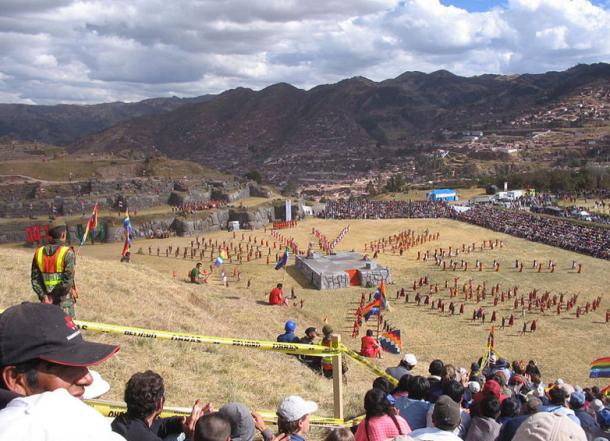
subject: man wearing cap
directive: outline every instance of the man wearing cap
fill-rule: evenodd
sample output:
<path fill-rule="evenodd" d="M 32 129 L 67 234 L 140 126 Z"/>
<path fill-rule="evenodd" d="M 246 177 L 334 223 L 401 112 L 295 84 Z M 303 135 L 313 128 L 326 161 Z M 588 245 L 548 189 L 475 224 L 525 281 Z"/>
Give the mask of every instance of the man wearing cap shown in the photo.
<path fill-rule="evenodd" d="M 317 405 L 314 401 L 307 401 L 299 396 L 293 395 L 284 398 L 278 407 L 277 412 L 278 421 L 277 422 L 279 432 L 290 436 L 290 441 L 305 441 L 304 435 L 309 431 L 310 425 L 310 415 L 319 409 Z"/>
<path fill-rule="evenodd" d="M 7 309 L 0 317 L 0 379 L 4 390 L 19 395 L 27 396 L 62 388 L 67 390 L 72 396 L 82 399 L 86 387 L 92 383 L 92 378 L 87 367 L 101 363 L 119 351 L 118 346 L 85 341 L 71 317 L 63 313 L 56 305 L 29 303 L 23 303 Z"/>
<path fill-rule="evenodd" d="M 305 336 L 300 339 L 300 344 L 314 344 L 315 340 L 318 335 L 316 328 L 312 327 L 308 327 L 305 331 Z M 301 355 L 300 360 L 311 368 L 316 370 L 320 368 L 320 357 Z"/>
<path fill-rule="evenodd" d="M 411 371 L 415 366 L 417 364 L 417 360 L 414 354 L 408 353 L 410 354 L 405 354 L 397 366 L 393 367 L 386 368 L 386 373 L 399 380 L 405 375 L 412 375 Z"/>
<path fill-rule="evenodd" d="M 66 225 L 57 221 L 50 225 L 48 233 L 51 238 L 48 244 L 37 248 L 32 262 L 31 273 L 31 281 L 33 289 L 39 298 L 41 302 L 58 305 L 70 316 L 75 317 L 74 304 L 77 296 L 74 282 L 75 260 L 75 252 L 71 247 L 65 246 L 66 234 Z"/>
<path fill-rule="evenodd" d="M 57 306 L 46 304 L 25 303 L 9 308 L 0 315 L 0 395 L 4 395 L 4 404 L 0 409 L 0 439 L 85 439 L 92 441 L 99 439 L 123 439 L 111 433 L 109 423 L 98 413 L 80 401 L 83 397 L 86 387 L 91 385 L 93 381 L 88 367 L 105 361 L 120 349 L 116 346 L 85 341 L 70 316 L 66 315 Z"/>
<path fill-rule="evenodd" d="M 416 440 L 437 441 L 447 440 L 452 441 L 463 441 L 453 432 L 459 425 L 461 420 L 460 407 L 453 399 L 446 395 L 441 395 L 436 401 L 432 415 L 432 421 L 435 427 L 422 428 L 412 432 L 408 435 Z"/>

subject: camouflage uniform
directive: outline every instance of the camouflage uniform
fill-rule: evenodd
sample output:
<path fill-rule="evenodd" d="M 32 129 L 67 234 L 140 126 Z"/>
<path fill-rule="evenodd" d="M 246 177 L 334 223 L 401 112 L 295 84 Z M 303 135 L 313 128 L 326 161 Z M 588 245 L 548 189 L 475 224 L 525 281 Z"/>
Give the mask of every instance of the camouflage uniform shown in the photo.
<path fill-rule="evenodd" d="M 60 306 L 66 313 L 75 319 L 75 314 L 74 305 L 76 301 L 74 294 L 75 290 L 74 279 L 75 262 L 76 258 L 74 250 L 72 248 L 64 255 L 64 269 L 61 275 L 61 283 L 54 287 L 51 292 L 47 292 L 42 273 L 37 263 L 36 254 L 34 256 L 31 269 L 31 281 L 33 289 L 42 302 L 45 295 L 51 295 L 53 304 Z M 65 245 L 61 240 L 51 240 L 48 244 L 44 246 L 44 255 L 49 256 L 54 255 L 58 248 Z"/>

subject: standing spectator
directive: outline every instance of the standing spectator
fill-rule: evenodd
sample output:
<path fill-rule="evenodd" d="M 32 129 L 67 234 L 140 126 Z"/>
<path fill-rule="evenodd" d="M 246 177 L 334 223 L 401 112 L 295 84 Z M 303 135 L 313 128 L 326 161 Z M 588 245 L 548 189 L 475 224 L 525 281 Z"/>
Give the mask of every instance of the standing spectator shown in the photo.
<path fill-rule="evenodd" d="M 405 354 L 397 366 L 387 368 L 385 371 L 397 380 L 401 380 L 404 375 L 411 375 L 411 371 L 417 365 L 417 360 L 414 354 L 408 353 L 410 354 Z"/>
<path fill-rule="evenodd" d="M 388 401 L 386 392 L 380 389 L 373 388 L 366 393 L 364 400 L 364 405 L 366 412 L 365 418 L 358 426 L 355 437 L 355 441 L 381 441 L 401 435 L 406 435 L 410 433 L 411 429 L 408 423 L 400 415 L 396 415 L 396 410 Z"/>
<path fill-rule="evenodd" d="M 310 415 L 317 411 L 318 407 L 316 403 L 312 401 L 307 401 L 299 396 L 294 395 L 284 398 L 278 407 L 277 411 L 278 421 L 278 432 L 289 435 L 291 441 L 304 441 L 304 435 L 308 433 L 310 428 Z"/>
<path fill-rule="evenodd" d="M 115 418 L 112 423 L 112 430 L 124 437 L 128 441 L 158 441 L 170 435 L 178 435 L 183 432 L 190 438 L 196 422 L 202 414 L 209 411 L 210 407 L 209 402 L 204 409 L 197 400 L 189 417 L 179 417 L 159 418 L 165 403 L 165 392 L 163 379 L 160 375 L 149 370 L 144 372 L 133 374 L 125 386 L 124 399 L 127 406 L 127 412 Z"/>
<path fill-rule="evenodd" d="M 318 336 L 316 328 L 312 327 L 308 327 L 305 331 L 305 336 L 300 339 L 300 344 L 314 344 L 315 340 Z M 301 355 L 300 360 L 311 368 L 315 370 L 320 369 L 320 357 Z"/>

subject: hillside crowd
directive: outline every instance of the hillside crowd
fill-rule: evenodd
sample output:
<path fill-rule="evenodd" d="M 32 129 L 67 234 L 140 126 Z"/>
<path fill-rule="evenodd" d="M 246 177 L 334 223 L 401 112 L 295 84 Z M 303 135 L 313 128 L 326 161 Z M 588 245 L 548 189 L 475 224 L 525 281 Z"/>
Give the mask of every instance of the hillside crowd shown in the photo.
<path fill-rule="evenodd" d="M 417 201 L 381 201 L 359 200 L 344 199 L 344 200 L 331 201 L 326 204 L 325 210 L 321 212 L 319 216 L 326 219 L 379 219 L 402 218 L 432 218 L 447 217 L 451 214 L 451 209 L 445 202 Z"/>
<path fill-rule="evenodd" d="M 491 206 L 477 205 L 464 212 L 457 212 L 444 202 L 420 201 L 380 201 L 358 200 L 339 200 L 327 202 L 325 210 L 318 216 L 327 219 L 377 219 L 400 218 L 449 218 L 470 223 L 496 231 L 605 259 L 610 259 L 610 229 L 576 223 L 557 217 L 545 217 L 518 210 L 507 210 Z"/>
<path fill-rule="evenodd" d="M 534 241 L 606 259 L 610 259 L 610 230 L 574 223 L 558 218 L 543 217 L 520 211 L 503 210 L 485 206 L 476 206 L 465 212 L 453 214 L 453 218 L 497 231 Z"/>
<path fill-rule="evenodd" d="M 43 303 L 24 303 L 7 309 L 0 316 L 0 439 L 13 441 L 100 440 L 157 441 L 161 439 L 184 439 L 196 441 L 252 441 L 258 436 L 266 441 L 305 441 L 310 428 L 310 418 L 318 409 L 317 403 L 293 394 L 282 399 L 277 408 L 277 429 L 275 433 L 265 426 L 263 418 L 240 403 L 226 403 L 216 410 L 212 404 L 196 400 L 189 416 L 161 417 L 165 400 L 165 384 L 160 374 L 149 370 L 133 374 L 124 387 L 125 412 L 115 417 L 111 423 L 94 409 L 83 403 L 82 399 L 97 397 L 106 392 L 110 386 L 88 368 L 104 362 L 119 351 L 119 346 L 85 341 L 74 321 L 57 306 Z M 468 371 L 436 359 L 429 364 L 428 377 L 411 373 L 417 362 L 414 354 L 406 354 L 397 366 L 386 369 L 387 376 L 375 379 L 371 389 L 363 395 L 364 418 L 354 429 L 338 428 L 328 432 L 325 441 L 406 441 L 410 440 L 521 441 L 595 441 L 610 440 L 610 396 L 596 387 L 584 388 L 568 384 L 560 379 L 544 384 L 540 369 L 534 361 L 515 360 L 511 363 L 491 352 L 484 358 L 472 363 Z M 317 333 L 309 327 L 300 343 L 315 343 Z M 397 379 L 397 386 L 391 386 L 390 377 Z M 283 334 L 277 341 L 286 341 Z M 296 326 L 286 330 L 294 333 Z"/>

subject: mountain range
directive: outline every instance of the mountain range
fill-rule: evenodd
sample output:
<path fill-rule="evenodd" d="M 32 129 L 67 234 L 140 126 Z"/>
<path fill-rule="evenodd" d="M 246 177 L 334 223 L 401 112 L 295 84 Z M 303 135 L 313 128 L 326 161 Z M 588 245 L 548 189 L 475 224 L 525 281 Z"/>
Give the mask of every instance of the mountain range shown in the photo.
<path fill-rule="evenodd" d="M 377 82 L 361 77 L 356 77 L 304 91 L 285 83 L 276 84 L 259 91 L 243 88 L 232 89 L 218 95 L 187 99 L 172 98 L 148 100 L 132 104 L 118 103 L 89 106 L 40 106 L 0 105 L 0 135 L 66 145 L 70 151 L 99 152 L 134 150 L 147 153 L 162 153 L 173 158 L 189 159 L 232 172 L 260 169 L 289 159 L 293 163 L 301 163 L 306 170 L 322 158 L 341 158 L 337 170 L 341 172 L 341 162 L 352 157 L 373 156 L 381 149 L 407 147 L 429 139 L 446 130 L 489 130 L 507 127 L 511 119 L 533 109 L 543 108 L 592 84 L 610 85 L 610 64 L 599 63 L 588 65 L 579 65 L 565 71 L 506 76 L 490 74 L 464 78 L 443 70 L 431 73 L 407 72 L 395 78 Z"/>

